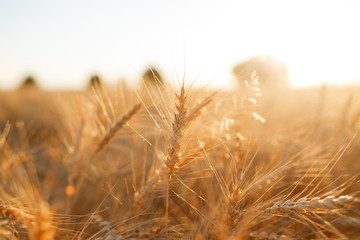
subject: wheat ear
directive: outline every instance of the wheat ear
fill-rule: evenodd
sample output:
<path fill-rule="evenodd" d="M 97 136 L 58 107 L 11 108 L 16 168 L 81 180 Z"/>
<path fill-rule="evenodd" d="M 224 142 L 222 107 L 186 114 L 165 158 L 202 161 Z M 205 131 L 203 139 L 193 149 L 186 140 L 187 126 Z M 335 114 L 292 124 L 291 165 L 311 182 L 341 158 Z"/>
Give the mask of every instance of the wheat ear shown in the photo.
<path fill-rule="evenodd" d="M 168 175 L 171 175 L 173 171 L 174 171 L 178 168 L 178 164 L 182 159 L 180 154 L 181 148 L 181 143 L 184 133 L 185 128 L 187 124 L 187 109 L 185 106 L 186 102 L 186 98 L 187 98 L 185 93 L 184 84 L 183 84 L 179 95 L 176 95 L 178 102 L 176 105 L 176 112 L 174 116 L 174 121 L 172 124 L 172 132 L 170 136 L 171 141 L 170 142 L 168 149 L 166 158 L 165 163 L 169 170 Z"/>
<path fill-rule="evenodd" d="M 176 111 L 174 115 L 174 120 L 172 124 L 172 130 L 170 136 L 170 142 L 167 149 L 167 153 L 165 158 L 155 172 L 147 181 L 143 187 L 139 191 L 135 192 L 134 198 L 136 205 L 141 205 L 143 200 L 146 196 L 150 189 L 154 189 L 162 180 L 166 175 L 169 179 L 173 173 L 173 172 L 177 170 L 182 159 L 182 155 L 181 150 L 184 132 L 189 123 L 197 118 L 199 114 L 201 109 L 211 102 L 213 94 L 206 98 L 199 104 L 191 110 L 189 115 L 186 105 L 186 101 L 187 97 L 185 90 L 184 84 L 183 82 L 180 92 L 180 94 L 176 94 L 177 101 L 176 107 Z"/>
<path fill-rule="evenodd" d="M 360 201 L 359 199 L 349 195 L 344 195 L 337 198 L 331 195 L 324 198 L 325 199 L 320 199 L 319 197 L 315 197 L 311 199 L 302 198 L 294 202 L 294 201 L 289 200 L 283 203 L 279 202 L 275 203 L 274 205 L 270 207 L 265 209 L 265 212 L 276 214 L 288 213 L 305 213 L 303 214 L 310 213 L 318 212 L 321 210 L 336 210 L 351 207 L 352 204 L 359 203 Z"/>
<path fill-rule="evenodd" d="M 100 230 L 96 233 L 103 236 L 101 237 L 95 238 L 101 240 L 99 239 L 109 240 L 111 239 L 116 240 L 125 239 L 125 237 L 121 235 L 117 232 L 116 227 L 109 222 L 103 219 L 100 215 L 96 214 L 93 218 L 95 224 L 97 224 L 100 228 Z"/>
<path fill-rule="evenodd" d="M 186 116 L 187 110 L 185 106 L 186 100 L 185 87 L 184 89 L 184 83 L 181 88 L 180 94 L 176 94 L 178 102 L 176 105 L 176 112 L 174 116 L 174 121 L 172 124 L 172 131 L 170 135 L 170 144 L 169 144 L 165 161 L 163 162 L 155 172 L 155 174 L 149 178 L 145 184 L 140 190 L 140 191 L 135 193 L 134 198 L 136 204 L 141 205 L 143 200 L 147 194 L 149 190 L 155 188 L 157 184 L 161 181 L 163 176 L 171 176 L 172 172 L 176 170 L 181 159 L 180 148 L 181 150 L 181 142 L 186 124 Z"/>
<path fill-rule="evenodd" d="M 161 166 L 156 169 L 154 174 L 150 177 L 147 180 L 145 184 L 140 190 L 135 192 L 134 197 L 135 204 L 140 206 L 141 205 L 143 204 L 143 201 L 150 190 L 156 188 L 157 184 L 161 182 L 163 177 L 167 175 L 167 173 L 168 169 L 164 163 L 162 163 Z"/>
<path fill-rule="evenodd" d="M 141 103 L 137 104 L 127 113 L 127 114 L 123 116 L 121 120 L 116 123 L 109 131 L 100 142 L 96 150 L 94 155 L 95 155 L 101 151 L 103 150 L 103 149 L 110 141 L 123 126 L 139 111 L 142 105 Z"/>
<path fill-rule="evenodd" d="M 227 217 L 226 221 L 230 231 L 234 231 L 233 230 L 237 224 L 238 218 L 239 213 L 240 213 L 237 207 L 239 203 L 240 197 L 241 199 L 242 192 L 239 185 L 238 184 L 228 196 L 227 203 Z"/>
<path fill-rule="evenodd" d="M 271 233 L 263 231 L 260 232 L 254 231 L 250 233 L 250 237 L 255 238 L 253 239 L 270 240 L 295 240 L 295 238 L 284 235 L 280 235 L 275 233 Z"/>
<path fill-rule="evenodd" d="M 34 217 L 18 209 L 13 207 L 6 204 L 2 201 L 0 199 L 0 216 L 4 217 L 10 220 L 18 223 L 25 226 L 30 226 L 35 224 Z"/>

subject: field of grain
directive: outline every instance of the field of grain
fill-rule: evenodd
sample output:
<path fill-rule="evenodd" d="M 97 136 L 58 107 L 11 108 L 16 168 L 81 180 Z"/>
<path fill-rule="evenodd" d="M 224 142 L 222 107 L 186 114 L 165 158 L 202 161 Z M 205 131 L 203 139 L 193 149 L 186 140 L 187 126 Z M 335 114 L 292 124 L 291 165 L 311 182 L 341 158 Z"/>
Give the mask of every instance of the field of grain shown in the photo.
<path fill-rule="evenodd" d="M 33 88 L 0 93 L 0 216 L 0 238 L 44 240 L 57 239 L 91 239 L 95 240 L 130 239 L 360 239 L 360 217 L 359 174 L 360 138 L 357 134 L 360 128 L 360 89 L 326 87 L 306 89 L 261 89 L 255 76 L 247 83 L 247 88 L 228 91 L 198 89 L 180 81 L 177 87 L 147 85 L 137 92 L 131 91 L 122 85 L 111 89 L 98 85 L 80 92 L 48 92 Z"/>

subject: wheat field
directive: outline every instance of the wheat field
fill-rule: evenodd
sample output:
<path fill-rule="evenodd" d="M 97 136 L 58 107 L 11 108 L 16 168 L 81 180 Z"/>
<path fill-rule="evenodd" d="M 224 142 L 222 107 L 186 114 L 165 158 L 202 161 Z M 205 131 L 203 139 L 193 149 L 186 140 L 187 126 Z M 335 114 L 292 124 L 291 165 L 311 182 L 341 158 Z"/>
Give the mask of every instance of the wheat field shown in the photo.
<path fill-rule="evenodd" d="M 216 91 L 196 88 L 180 80 L 176 87 L 149 84 L 137 91 L 132 91 L 121 85 L 111 89 L 98 84 L 84 91 L 72 92 L 49 92 L 33 88 L 0 93 L 0 179 L 0 239 L 30 239 L 35 240 L 68 239 L 118 240 L 125 239 L 360 239 L 360 219 L 359 174 L 360 138 L 357 134 L 360 128 L 359 89 L 326 87 L 307 89 L 261 89 L 255 76 L 249 80 L 246 89 L 220 90 Z"/>

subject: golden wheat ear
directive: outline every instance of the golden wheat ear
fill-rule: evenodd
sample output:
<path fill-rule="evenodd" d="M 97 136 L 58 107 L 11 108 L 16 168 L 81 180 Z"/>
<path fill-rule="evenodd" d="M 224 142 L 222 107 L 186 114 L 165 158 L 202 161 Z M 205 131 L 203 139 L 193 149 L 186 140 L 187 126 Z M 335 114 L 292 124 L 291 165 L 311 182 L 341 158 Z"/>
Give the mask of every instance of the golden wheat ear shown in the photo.
<path fill-rule="evenodd" d="M 127 114 L 123 116 L 121 120 L 116 123 L 104 137 L 100 142 L 94 154 L 94 156 L 96 155 L 104 149 L 104 148 L 111 140 L 122 127 L 139 111 L 142 105 L 142 103 L 138 103 L 140 104 L 136 104 Z"/>
<path fill-rule="evenodd" d="M 322 212 L 322 210 L 329 211 L 350 208 L 352 207 L 352 205 L 360 203 L 359 199 L 349 195 L 345 195 L 337 197 L 331 195 L 324 198 L 325 199 L 320 199 L 319 197 L 315 197 L 310 199 L 302 198 L 296 201 L 287 200 L 286 202 L 278 202 L 274 203 L 271 207 L 265 209 L 264 213 L 281 214 L 287 214 L 296 212 L 297 213 L 316 213 L 318 214 Z"/>
<path fill-rule="evenodd" d="M 35 223 L 34 217 L 26 213 L 21 210 L 6 204 L 2 201 L 0 199 L 0 216 L 4 217 L 15 223 L 17 223 L 25 227 L 33 226 Z"/>
<path fill-rule="evenodd" d="M 254 238 L 255 239 L 277 239 L 281 240 L 282 239 L 290 240 L 294 240 L 297 238 L 293 238 L 293 237 L 281 234 L 282 235 L 275 233 L 271 232 L 271 233 L 265 231 L 257 232 L 259 231 L 254 231 L 250 233 L 250 237 Z"/>
<path fill-rule="evenodd" d="M 161 183 L 163 177 L 167 176 L 169 181 L 170 181 L 172 174 L 179 169 L 179 165 L 182 161 L 182 144 L 185 130 L 189 125 L 189 123 L 195 120 L 200 114 L 201 109 L 211 102 L 213 94 L 206 98 L 189 112 L 188 113 L 187 100 L 187 96 L 183 82 L 180 93 L 175 95 L 177 100 L 175 107 L 174 120 L 171 126 L 170 138 L 169 143 L 166 154 L 162 162 L 153 175 L 150 176 L 144 186 L 139 191 L 135 192 L 134 198 L 136 205 L 142 205 L 143 201 L 150 190 L 156 188 L 157 184 Z"/>
<path fill-rule="evenodd" d="M 172 124 L 172 130 L 170 134 L 170 140 L 167 151 L 166 160 L 162 159 L 162 164 L 158 168 L 153 175 L 149 177 L 144 186 L 139 191 L 135 192 L 134 198 L 136 205 L 142 205 L 143 201 L 147 194 L 150 190 L 156 188 L 157 184 L 161 182 L 163 177 L 170 176 L 172 172 L 176 169 L 178 163 L 180 162 L 181 158 L 180 150 L 183 133 L 187 123 L 187 116 L 186 101 L 187 95 L 186 97 L 184 85 L 183 83 L 179 94 L 176 94 L 177 101 L 176 106 L 176 111 L 174 115 L 174 121 Z"/>

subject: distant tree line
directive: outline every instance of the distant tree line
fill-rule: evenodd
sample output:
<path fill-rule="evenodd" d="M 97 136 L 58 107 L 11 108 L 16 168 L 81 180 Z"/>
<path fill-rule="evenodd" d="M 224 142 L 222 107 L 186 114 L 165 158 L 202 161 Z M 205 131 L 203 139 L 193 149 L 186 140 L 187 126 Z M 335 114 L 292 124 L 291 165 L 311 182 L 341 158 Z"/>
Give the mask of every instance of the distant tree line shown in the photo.
<path fill-rule="evenodd" d="M 251 74 L 255 71 L 259 79 L 260 84 L 263 89 L 276 89 L 287 88 L 290 82 L 288 69 L 286 65 L 277 61 L 274 57 L 267 55 L 261 56 L 256 56 L 237 64 L 233 67 L 232 72 L 241 87 L 244 87 L 245 80 L 251 80 Z M 142 84 L 147 86 L 154 85 L 165 85 L 165 80 L 159 69 L 155 67 L 149 67 L 142 73 Z M 33 76 L 27 76 L 24 80 L 19 88 L 22 89 L 30 89 L 39 88 L 37 82 Z M 97 88 L 103 86 L 104 84 L 101 78 L 97 75 L 92 75 L 88 83 L 88 89 L 93 87 Z"/>

